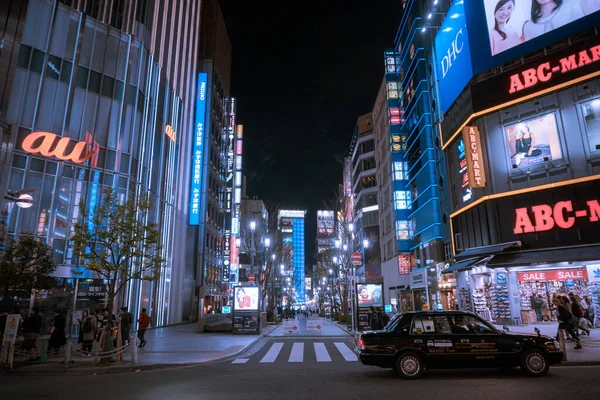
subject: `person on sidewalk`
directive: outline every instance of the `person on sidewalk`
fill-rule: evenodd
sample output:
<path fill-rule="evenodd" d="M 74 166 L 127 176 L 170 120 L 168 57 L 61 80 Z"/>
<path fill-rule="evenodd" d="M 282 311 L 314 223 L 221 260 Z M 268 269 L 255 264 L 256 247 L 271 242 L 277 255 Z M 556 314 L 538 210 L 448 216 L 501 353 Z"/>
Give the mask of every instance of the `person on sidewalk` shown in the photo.
<path fill-rule="evenodd" d="M 380 319 L 378 314 L 373 306 L 372 305 L 369 309 L 368 317 L 369 325 L 371 330 L 378 330 L 382 328 Z"/>
<path fill-rule="evenodd" d="M 585 313 L 584 309 L 575 294 L 571 292 L 569 293 L 569 297 L 571 301 L 572 309 L 572 313 L 574 316 L 575 321 L 577 325 L 576 331 L 580 329 L 588 336 L 590 335 L 590 331 L 584 327 L 582 328 L 579 322 L 583 318 Z"/>
<path fill-rule="evenodd" d="M 543 301 L 539 294 L 535 293 L 530 296 L 530 304 L 532 309 L 535 310 L 536 316 L 538 322 L 542 322 L 543 320 L 542 313 Z"/>
<path fill-rule="evenodd" d="M 78 344 L 80 344 L 80 347 L 82 351 L 83 349 L 83 324 L 88 316 L 89 314 L 87 310 L 82 311 L 82 318 L 78 320 L 79 329 L 78 336 Z"/>
<path fill-rule="evenodd" d="M 33 307 L 29 316 L 24 319 L 23 326 L 23 331 L 25 340 L 24 345 L 24 349 L 27 350 L 31 349 L 32 354 L 29 360 L 32 361 L 36 361 L 40 359 L 39 344 L 39 339 L 42 329 L 42 318 L 39 312 L 39 308 Z"/>
<path fill-rule="evenodd" d="M 149 326 L 151 322 L 151 317 L 147 313 L 146 308 L 142 308 L 140 315 L 137 321 L 139 323 L 137 336 L 140 340 L 140 343 L 138 347 L 145 347 L 147 341 L 144 339 L 145 333 Z"/>
<path fill-rule="evenodd" d="M 131 326 L 133 322 L 133 318 L 132 314 L 128 312 L 128 307 L 121 307 L 119 313 L 119 319 L 121 326 L 121 337 L 123 345 L 128 344 L 130 337 L 130 332 Z"/>
<path fill-rule="evenodd" d="M 553 299 L 553 303 L 557 310 L 557 315 L 559 323 L 558 330 L 562 329 L 570 335 L 576 341 L 576 345 L 574 349 L 583 349 L 580 343 L 580 339 L 575 330 L 576 327 L 573 323 L 574 319 L 572 314 L 568 310 L 560 301 L 558 298 Z M 557 340 L 561 340 L 559 333 L 557 331 Z"/>
<path fill-rule="evenodd" d="M 82 350 L 86 356 L 91 356 L 92 347 L 98 331 L 98 321 L 95 315 L 95 311 L 91 311 L 89 315 L 86 316 L 82 323 L 83 340 L 82 345 Z"/>
<path fill-rule="evenodd" d="M 49 340 L 48 349 L 48 353 L 58 354 L 60 348 L 66 344 L 66 335 L 65 331 L 66 323 L 66 318 L 62 314 L 61 310 L 57 308 L 55 311 L 55 317 L 51 329 L 51 336 Z"/>

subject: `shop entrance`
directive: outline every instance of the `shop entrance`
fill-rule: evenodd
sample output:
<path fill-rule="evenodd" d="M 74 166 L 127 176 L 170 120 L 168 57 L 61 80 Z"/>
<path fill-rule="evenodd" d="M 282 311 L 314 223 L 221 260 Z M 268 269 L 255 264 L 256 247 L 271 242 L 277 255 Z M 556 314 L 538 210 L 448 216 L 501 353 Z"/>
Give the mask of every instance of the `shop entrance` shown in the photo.
<path fill-rule="evenodd" d="M 556 320 L 556 315 L 550 309 L 554 295 L 568 296 L 569 293 L 573 293 L 583 298 L 588 292 L 588 280 L 587 271 L 584 267 L 564 270 L 559 269 L 555 270 L 535 270 L 518 272 L 519 288 L 521 299 L 521 311 L 523 323 L 531 323 L 538 322 L 532 304 L 531 298 L 534 294 L 538 294 L 543 299 L 542 312 L 542 317 L 544 321 L 552 321 Z"/>
<path fill-rule="evenodd" d="M 423 308 L 423 304 L 428 303 L 426 294 L 426 290 L 414 290 L 413 292 L 414 302 L 414 306 L 416 311 L 424 309 Z"/>

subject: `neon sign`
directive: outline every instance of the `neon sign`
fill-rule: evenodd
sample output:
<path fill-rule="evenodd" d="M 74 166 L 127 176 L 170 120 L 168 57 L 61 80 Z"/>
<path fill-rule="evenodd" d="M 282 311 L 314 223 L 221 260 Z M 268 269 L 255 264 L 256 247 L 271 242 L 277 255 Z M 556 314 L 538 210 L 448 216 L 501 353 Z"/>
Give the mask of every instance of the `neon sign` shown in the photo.
<path fill-rule="evenodd" d="M 172 126 L 167 124 L 166 127 L 165 132 L 167 136 L 171 141 L 175 142 L 176 140 L 176 133 Z"/>
<path fill-rule="evenodd" d="M 206 73 L 199 73 L 198 76 L 196 106 L 195 119 L 196 117 L 196 127 L 194 135 L 193 150 L 192 177 L 189 223 L 191 225 L 200 225 L 200 205 L 202 184 L 203 166 L 203 155 L 205 124 L 205 116 L 207 100 L 207 80 L 208 78 Z"/>
<path fill-rule="evenodd" d="M 577 218 L 582 218 L 586 219 L 590 222 L 598 222 L 600 219 L 600 205 L 598 200 L 592 200 L 587 202 L 587 209 L 579 210 L 574 210 L 573 201 L 561 201 L 556 203 L 553 207 L 549 205 L 540 205 L 531 207 L 531 211 L 533 215 L 531 219 L 527 206 L 526 208 L 519 208 L 515 210 L 516 216 L 515 225 L 513 230 L 514 234 L 519 234 L 548 231 L 552 229 L 556 226 L 562 229 L 568 229 L 574 226 Z"/>
<path fill-rule="evenodd" d="M 40 131 L 29 134 L 23 141 L 22 146 L 23 150 L 29 153 L 34 154 L 39 153 L 44 156 L 49 157 L 55 157 L 64 161 L 72 161 L 79 164 L 83 163 L 96 155 L 98 151 L 98 146 L 94 145 L 89 151 L 88 143 L 84 141 L 77 142 L 70 152 L 67 152 L 71 139 L 67 137 L 63 137 L 56 141 L 58 136 L 53 133 Z"/>
<path fill-rule="evenodd" d="M 540 64 L 536 67 L 527 69 L 510 77 L 510 84 L 509 93 L 511 94 L 534 86 L 541 82 L 547 82 L 553 78 L 554 74 L 563 74 L 600 60 L 600 45 L 596 45 L 588 49 L 586 49 L 559 59 L 557 64 L 553 65 L 548 61 Z"/>
<path fill-rule="evenodd" d="M 480 137 L 478 128 L 475 126 L 467 126 L 463 128 L 463 140 L 466 145 L 466 154 L 468 178 L 469 186 L 472 188 L 481 188 L 486 186 L 485 171 Z"/>

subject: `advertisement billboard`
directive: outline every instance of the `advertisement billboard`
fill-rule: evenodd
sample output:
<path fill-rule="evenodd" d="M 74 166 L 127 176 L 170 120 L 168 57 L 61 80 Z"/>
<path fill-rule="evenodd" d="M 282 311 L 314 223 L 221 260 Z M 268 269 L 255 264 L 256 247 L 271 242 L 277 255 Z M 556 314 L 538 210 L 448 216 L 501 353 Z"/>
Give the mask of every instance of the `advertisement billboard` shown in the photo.
<path fill-rule="evenodd" d="M 509 149 L 511 168 L 525 168 L 548 161 L 557 160 L 562 158 L 562 151 L 559 138 L 556 117 L 554 113 L 550 113 L 542 116 L 529 119 L 516 124 L 510 125 L 505 128 L 505 136 Z"/>
<path fill-rule="evenodd" d="M 259 307 L 259 286 L 235 286 L 234 289 L 234 309 L 237 311 L 258 311 Z"/>
<path fill-rule="evenodd" d="M 317 210 L 317 237 L 330 237 L 335 235 L 335 225 L 334 210 Z"/>
<path fill-rule="evenodd" d="M 357 284 L 357 297 L 358 307 L 383 307 L 383 284 Z"/>
<path fill-rule="evenodd" d="M 552 1 L 542 0 L 484 0 L 485 15 L 487 23 L 491 54 L 493 56 L 519 46 L 536 38 L 544 36 L 564 26 L 577 21 L 600 10 L 600 1 L 592 0 L 556 0 Z"/>
<path fill-rule="evenodd" d="M 195 117 L 195 128 L 193 144 L 193 158 L 191 179 L 192 181 L 190 193 L 190 207 L 189 224 L 197 226 L 200 222 L 201 206 L 200 208 L 201 194 L 203 161 L 203 152 L 205 125 L 205 118 L 207 99 L 207 87 L 208 75 L 202 72 L 198 74 L 197 85 L 197 91 Z"/>
<path fill-rule="evenodd" d="M 436 68 L 440 94 L 439 103 L 442 114 L 446 112 L 460 93 L 465 87 L 473 75 L 473 69 L 471 61 L 471 53 L 467 28 L 467 20 L 465 14 L 464 0 L 454 2 L 450 8 L 435 38 L 436 62 Z"/>

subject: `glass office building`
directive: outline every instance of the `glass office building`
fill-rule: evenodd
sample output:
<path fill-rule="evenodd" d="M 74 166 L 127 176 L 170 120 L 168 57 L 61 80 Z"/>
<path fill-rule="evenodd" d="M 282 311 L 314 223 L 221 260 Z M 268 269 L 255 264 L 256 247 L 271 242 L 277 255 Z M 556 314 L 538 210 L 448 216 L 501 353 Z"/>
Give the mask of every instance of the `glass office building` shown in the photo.
<path fill-rule="evenodd" d="M 112 187 L 121 201 L 149 193 L 153 206 L 149 218 L 160 225 L 166 262 L 157 282 L 132 282 L 119 302 L 135 313 L 141 308 L 147 308 L 153 317 L 153 326 L 179 322 L 187 312 L 184 299 L 191 303 L 192 293 L 185 294 L 184 283 L 186 277 L 185 246 L 176 246 L 176 238 L 186 234 L 191 142 L 197 66 L 196 55 L 200 1 L 139 1 L 126 8 L 125 2 L 32 0 L 24 2 L 9 1 L 0 8 L 6 43 L 0 54 L 0 117 L 3 127 L 3 150 L 0 192 L 35 189 L 32 208 L 16 208 L 13 203 L 0 200 L 0 221 L 6 225 L 6 241 L 22 232 L 30 232 L 51 246 L 56 263 L 64 268 L 74 263 L 70 238 L 73 224 L 79 217 L 79 203 L 82 199 L 89 207 L 99 203 L 105 188 Z M 54 306 L 69 306 L 58 301 Z"/>

